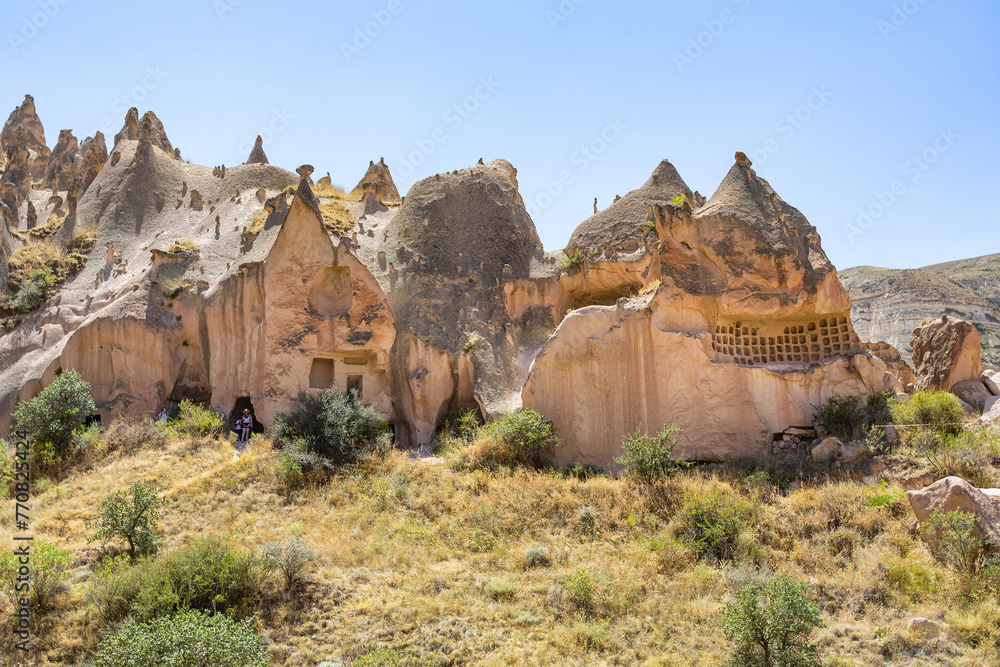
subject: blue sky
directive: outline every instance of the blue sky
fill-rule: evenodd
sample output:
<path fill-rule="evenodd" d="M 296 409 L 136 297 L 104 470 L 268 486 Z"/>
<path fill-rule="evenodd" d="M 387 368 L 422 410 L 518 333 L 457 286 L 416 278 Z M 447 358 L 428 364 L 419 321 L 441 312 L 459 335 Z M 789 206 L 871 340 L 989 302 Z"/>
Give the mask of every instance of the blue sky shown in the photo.
<path fill-rule="evenodd" d="M 354 2 L 282 3 L 259 0 L 186 0 L 158 1 L 8 0 L 0 5 L 2 86 L 0 113 L 7 114 L 28 93 L 33 94 L 51 146 L 62 128 L 72 128 L 79 138 L 104 125 L 109 143 L 130 106 L 154 110 L 186 159 L 209 166 L 242 162 L 259 132 L 271 162 L 291 169 L 308 162 L 343 186 L 354 186 L 371 160 L 384 156 L 402 192 L 426 176 L 503 156 L 518 168 L 521 191 L 547 250 L 562 248 L 598 198 L 601 207 L 643 183 L 661 159 L 670 158 L 691 187 L 709 196 L 731 166 L 736 149 L 749 153 L 759 174 L 818 227 L 827 253 L 840 269 L 864 263 L 903 269 L 1000 251 L 999 216 L 990 203 L 996 185 L 995 158 L 1000 155 L 1000 5 L 984 0 L 850 0 L 817 3 L 798 0 L 712 0 L 703 2 L 568 0 L 359 0 Z"/>

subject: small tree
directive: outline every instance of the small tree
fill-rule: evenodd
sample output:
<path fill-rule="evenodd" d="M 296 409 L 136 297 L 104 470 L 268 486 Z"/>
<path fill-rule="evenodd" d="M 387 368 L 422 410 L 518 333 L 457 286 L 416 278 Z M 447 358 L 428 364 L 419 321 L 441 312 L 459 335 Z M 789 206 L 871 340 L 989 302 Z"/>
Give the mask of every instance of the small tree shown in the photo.
<path fill-rule="evenodd" d="M 273 542 L 265 545 L 262 551 L 269 566 L 277 569 L 282 573 L 287 588 L 291 588 L 303 579 L 309 565 L 316 560 L 315 551 L 304 541 L 296 537 L 284 543 Z"/>
<path fill-rule="evenodd" d="M 19 404 L 15 410 L 14 419 L 17 429 L 26 431 L 31 439 L 37 442 L 51 445 L 57 454 L 64 451 L 71 440 L 74 430 L 85 423 L 87 417 L 95 411 L 96 407 L 90 392 L 91 386 L 74 370 L 69 370 L 56 377 L 54 381 L 33 399 Z"/>
<path fill-rule="evenodd" d="M 673 459 L 673 452 L 677 444 L 678 428 L 661 427 L 657 435 L 651 436 L 641 432 L 641 428 L 637 426 L 635 433 L 627 436 L 623 439 L 622 445 L 625 455 L 614 459 L 615 463 L 625 467 L 628 476 L 643 484 L 652 484 L 661 481 L 691 464 L 686 461 Z"/>
<path fill-rule="evenodd" d="M 982 563 L 984 551 L 984 542 L 974 531 L 976 520 L 975 514 L 961 511 L 943 512 L 935 509 L 928 519 L 920 523 L 920 531 L 932 556 L 965 575 L 974 575 Z"/>
<path fill-rule="evenodd" d="M 158 508 L 166 504 L 165 500 L 158 497 L 159 486 L 154 482 L 134 481 L 127 490 L 114 491 L 102 501 L 98 516 L 95 520 L 87 524 L 88 529 L 97 529 L 89 541 L 101 541 L 105 543 L 117 537 L 127 542 L 130 557 L 134 558 L 137 553 L 148 553 L 154 550 L 158 541 L 157 529 L 160 516 Z"/>
<path fill-rule="evenodd" d="M 820 665 L 818 647 L 808 641 L 811 630 L 825 626 L 819 616 L 818 606 L 806 597 L 807 585 L 797 583 L 785 574 L 766 585 L 750 584 L 737 593 L 737 601 L 724 604 L 720 625 L 726 638 L 735 644 L 735 651 L 726 667 L 810 667 Z"/>
<path fill-rule="evenodd" d="M 153 667 L 157 665 L 169 665 L 174 667 L 265 667 L 270 664 L 270 657 L 260 637 L 254 633 L 252 618 L 240 623 L 220 614 L 213 615 L 196 611 L 183 611 L 175 615 L 158 618 L 146 623 L 139 622 L 132 618 L 126 619 L 118 629 L 104 638 L 94 659 L 93 667 Z"/>
<path fill-rule="evenodd" d="M 19 560 L 19 556 L 9 549 L 0 556 L 0 586 L 13 607 L 17 608 L 19 597 L 27 597 L 33 610 L 42 614 L 51 608 L 53 600 L 62 588 L 66 577 L 66 571 L 72 561 L 72 553 L 43 542 L 36 542 L 31 548 L 30 572 L 28 576 L 29 591 L 19 590 L 19 585 L 23 585 L 21 568 L 23 564 Z"/>

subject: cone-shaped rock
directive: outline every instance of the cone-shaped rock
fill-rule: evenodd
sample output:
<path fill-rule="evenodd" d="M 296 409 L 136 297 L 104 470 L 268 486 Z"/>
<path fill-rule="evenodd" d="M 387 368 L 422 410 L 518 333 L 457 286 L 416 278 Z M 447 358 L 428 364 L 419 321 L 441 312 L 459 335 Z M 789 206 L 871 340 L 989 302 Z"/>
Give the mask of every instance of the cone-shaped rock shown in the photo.
<path fill-rule="evenodd" d="M 25 144 L 28 149 L 35 150 L 46 145 L 44 129 L 36 111 L 32 95 L 26 95 L 22 104 L 14 109 L 7 120 L 0 135 L 0 144 L 7 146 L 11 145 L 16 140 L 19 127 L 25 131 Z"/>
<path fill-rule="evenodd" d="M 81 152 L 83 159 L 83 166 L 80 174 L 82 181 L 82 188 L 81 192 L 85 192 L 90 185 L 97 176 L 108 159 L 108 153 L 103 132 L 97 131 L 94 137 L 86 139 L 81 148 Z"/>
<path fill-rule="evenodd" d="M 262 147 L 262 139 L 260 135 L 258 135 L 253 148 L 245 164 L 270 164 Z"/>
<path fill-rule="evenodd" d="M 56 147 L 52 151 L 42 184 L 42 188 L 63 191 L 68 189 L 82 168 L 83 160 L 79 147 L 77 138 L 73 135 L 71 130 L 61 130 Z"/>
<path fill-rule="evenodd" d="M 648 228 L 650 207 L 656 205 L 666 206 L 683 198 L 688 202 L 692 199 L 693 193 L 669 161 L 663 160 L 643 186 L 629 193 L 612 205 L 587 219 L 576 228 L 567 247 L 587 250 L 601 247 L 606 244 L 613 247 L 636 245 Z"/>
<path fill-rule="evenodd" d="M 130 140 L 140 140 L 140 134 L 143 123 L 148 123 L 150 127 L 149 139 L 152 145 L 158 147 L 170 156 L 174 156 L 174 149 L 167 137 L 162 123 L 152 111 L 148 111 L 139 119 L 138 110 L 133 107 L 128 112 L 122 129 L 115 137 L 115 146 L 123 139 Z"/>
<path fill-rule="evenodd" d="M 400 197 L 389 170 L 383 159 L 376 163 L 372 161 L 366 173 L 354 190 L 350 193 L 353 198 L 365 199 L 366 193 L 373 193 L 379 203 L 392 205 L 399 203 Z"/>
<path fill-rule="evenodd" d="M 120 132 L 115 135 L 114 140 L 114 145 L 117 146 L 121 140 L 138 140 L 139 136 L 139 117 L 137 108 L 133 107 L 128 110 L 125 119 L 124 124 Z"/>

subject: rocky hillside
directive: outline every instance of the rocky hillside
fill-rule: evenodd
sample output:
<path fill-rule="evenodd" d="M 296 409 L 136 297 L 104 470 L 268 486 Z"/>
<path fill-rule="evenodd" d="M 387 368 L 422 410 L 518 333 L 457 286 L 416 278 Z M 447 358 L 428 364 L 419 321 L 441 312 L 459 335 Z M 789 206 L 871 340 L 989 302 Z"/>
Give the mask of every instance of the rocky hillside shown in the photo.
<path fill-rule="evenodd" d="M 982 257 L 935 265 L 915 270 L 899 270 L 865 266 L 844 270 L 838 275 L 853 301 L 852 318 L 858 334 L 863 340 L 884 340 L 897 348 L 910 362 L 910 336 L 913 330 L 928 318 L 936 318 L 945 313 L 970 321 L 977 327 L 982 337 L 983 366 L 1000 369 L 1000 272 L 1000 254 Z"/>

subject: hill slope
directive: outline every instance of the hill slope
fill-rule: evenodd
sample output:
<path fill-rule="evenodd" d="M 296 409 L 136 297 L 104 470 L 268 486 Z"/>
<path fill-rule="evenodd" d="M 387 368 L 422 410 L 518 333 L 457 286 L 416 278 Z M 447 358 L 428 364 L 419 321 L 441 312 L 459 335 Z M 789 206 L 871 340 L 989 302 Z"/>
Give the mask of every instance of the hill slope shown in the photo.
<path fill-rule="evenodd" d="M 843 270 L 839 275 L 853 302 L 852 319 L 859 336 L 865 340 L 884 340 L 897 348 L 907 361 L 911 361 L 909 341 L 912 330 L 928 318 L 936 318 L 946 313 L 972 322 L 982 335 L 983 359 L 985 366 L 1000 368 L 1000 255 L 992 255 L 911 270 L 900 270 L 866 266 Z"/>

